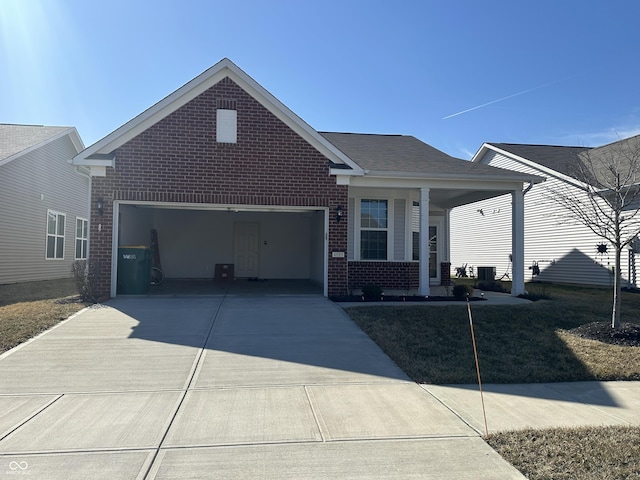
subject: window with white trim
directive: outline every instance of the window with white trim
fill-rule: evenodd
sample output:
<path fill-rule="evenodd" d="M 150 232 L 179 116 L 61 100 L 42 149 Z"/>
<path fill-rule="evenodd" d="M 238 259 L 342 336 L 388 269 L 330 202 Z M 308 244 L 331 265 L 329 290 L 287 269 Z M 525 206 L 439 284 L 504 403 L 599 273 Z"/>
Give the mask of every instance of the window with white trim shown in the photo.
<path fill-rule="evenodd" d="M 75 260 L 83 260 L 87 258 L 88 222 L 86 219 L 80 218 L 76 218 L 76 227 L 75 250 Z"/>
<path fill-rule="evenodd" d="M 388 250 L 388 200 L 362 199 L 360 205 L 360 260 L 387 260 Z"/>
<path fill-rule="evenodd" d="M 66 215 L 58 212 L 47 210 L 47 227 L 46 250 L 46 259 L 64 259 L 65 227 Z"/>

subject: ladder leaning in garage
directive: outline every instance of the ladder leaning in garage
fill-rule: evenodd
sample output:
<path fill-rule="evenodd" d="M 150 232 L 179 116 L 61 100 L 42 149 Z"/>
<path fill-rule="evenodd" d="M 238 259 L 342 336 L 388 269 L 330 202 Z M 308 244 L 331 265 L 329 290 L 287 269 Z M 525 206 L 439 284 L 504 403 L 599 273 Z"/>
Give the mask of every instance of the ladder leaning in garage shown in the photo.
<path fill-rule="evenodd" d="M 152 228 L 151 233 L 151 243 L 152 257 L 151 280 L 151 285 L 160 285 L 164 279 L 164 275 L 161 266 L 160 255 L 157 230 Z"/>

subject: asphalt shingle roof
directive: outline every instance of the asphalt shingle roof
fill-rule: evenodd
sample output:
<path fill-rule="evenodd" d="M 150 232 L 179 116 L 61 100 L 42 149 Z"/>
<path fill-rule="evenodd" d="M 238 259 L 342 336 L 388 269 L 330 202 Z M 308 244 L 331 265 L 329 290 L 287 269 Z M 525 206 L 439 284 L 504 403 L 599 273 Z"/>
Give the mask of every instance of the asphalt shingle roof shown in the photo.
<path fill-rule="evenodd" d="M 571 166 L 576 160 L 579 154 L 589 150 L 589 147 L 566 146 L 534 145 L 526 144 L 493 143 L 488 143 L 490 145 L 541 165 L 566 175 L 573 176 L 571 173 Z"/>
<path fill-rule="evenodd" d="M 453 157 L 423 142 L 412 136 L 324 132 L 318 132 L 364 169 L 370 171 L 417 174 L 443 176 L 469 175 L 474 176 L 497 176 L 522 180 L 524 174 L 468 161 Z"/>
<path fill-rule="evenodd" d="M 53 137 L 61 132 L 69 129 L 69 127 L 47 126 L 20 125 L 10 124 L 0 124 L 0 161 L 10 157 L 27 149 L 43 142 Z"/>

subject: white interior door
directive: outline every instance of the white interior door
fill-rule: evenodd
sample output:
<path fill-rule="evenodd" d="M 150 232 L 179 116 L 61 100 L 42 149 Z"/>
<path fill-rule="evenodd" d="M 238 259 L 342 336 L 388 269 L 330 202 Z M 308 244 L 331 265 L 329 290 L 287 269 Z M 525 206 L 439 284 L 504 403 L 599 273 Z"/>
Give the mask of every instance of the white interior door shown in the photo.
<path fill-rule="evenodd" d="M 259 277 L 259 223 L 253 222 L 236 222 L 234 228 L 234 273 L 236 277 L 247 278 L 255 278 Z"/>

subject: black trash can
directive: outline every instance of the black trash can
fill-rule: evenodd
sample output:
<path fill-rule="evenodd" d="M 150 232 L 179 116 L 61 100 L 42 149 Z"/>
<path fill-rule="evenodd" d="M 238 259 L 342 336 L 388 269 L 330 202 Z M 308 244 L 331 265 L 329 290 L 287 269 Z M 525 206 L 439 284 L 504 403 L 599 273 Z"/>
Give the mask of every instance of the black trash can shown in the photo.
<path fill-rule="evenodd" d="M 151 251 L 149 247 L 143 246 L 123 246 L 118 248 L 117 279 L 117 294 L 130 295 L 138 295 L 149 293 L 151 270 Z"/>

